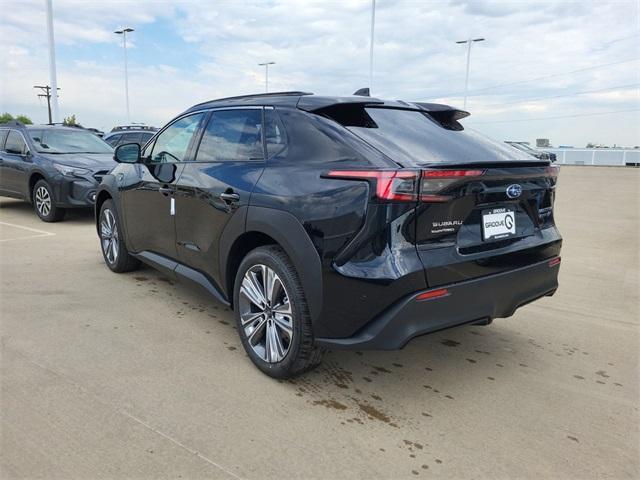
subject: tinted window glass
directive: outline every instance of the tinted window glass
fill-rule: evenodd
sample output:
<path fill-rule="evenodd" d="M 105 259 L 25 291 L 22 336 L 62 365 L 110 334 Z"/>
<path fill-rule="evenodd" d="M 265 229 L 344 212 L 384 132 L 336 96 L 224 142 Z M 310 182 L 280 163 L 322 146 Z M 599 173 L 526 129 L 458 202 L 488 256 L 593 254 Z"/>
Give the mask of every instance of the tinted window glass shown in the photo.
<path fill-rule="evenodd" d="M 262 114 L 262 109 L 249 109 L 245 110 L 237 110 L 217 111 L 213 112 L 202 138 L 195 161 L 217 162 L 222 161 L 241 161 L 263 159 L 263 149 L 261 136 Z"/>
<path fill-rule="evenodd" d="M 8 133 L 8 130 L 4 129 L 5 130 L 0 130 L 0 150 L 2 150 L 4 146 L 4 143 Z"/>
<path fill-rule="evenodd" d="M 136 132 L 137 133 L 127 133 L 123 134 L 119 142 L 118 141 L 118 145 L 130 143 L 139 143 L 140 135 L 140 134 Z"/>
<path fill-rule="evenodd" d="M 34 142 L 37 151 L 43 153 L 52 153 L 56 154 L 69 153 L 112 153 L 113 149 L 99 137 L 85 130 L 77 129 L 63 129 L 49 128 L 41 130 L 28 131 L 29 135 Z"/>
<path fill-rule="evenodd" d="M 466 129 L 462 131 L 447 130 L 421 112 L 395 109 L 370 107 L 361 109 L 361 115 L 365 115 L 366 121 L 359 120 L 358 126 L 348 126 L 349 129 L 391 158 L 408 166 L 432 162 L 459 162 L 515 160 L 517 159 L 530 160 L 529 156 L 487 138 L 476 132 Z"/>
<path fill-rule="evenodd" d="M 9 153 L 18 154 L 22 154 L 26 153 L 26 145 L 22 137 L 17 131 L 11 130 L 8 134 L 6 141 L 5 147 L 5 151 Z"/>
<path fill-rule="evenodd" d="M 113 147 L 115 147 L 122 136 L 123 135 L 115 135 L 110 137 L 104 140 Z"/>
<path fill-rule="evenodd" d="M 172 163 L 184 161 L 191 140 L 204 114 L 195 114 L 183 118 L 175 122 L 161 133 L 158 137 L 153 147 L 151 161 L 161 163 Z"/>
<path fill-rule="evenodd" d="M 283 126 L 275 110 L 271 109 L 265 109 L 265 140 L 267 152 L 267 156 L 269 157 L 281 151 L 286 146 L 286 140 Z"/>
<path fill-rule="evenodd" d="M 145 144 L 152 138 L 153 134 L 151 133 L 142 133 L 141 136 L 140 144 L 143 145 Z"/>

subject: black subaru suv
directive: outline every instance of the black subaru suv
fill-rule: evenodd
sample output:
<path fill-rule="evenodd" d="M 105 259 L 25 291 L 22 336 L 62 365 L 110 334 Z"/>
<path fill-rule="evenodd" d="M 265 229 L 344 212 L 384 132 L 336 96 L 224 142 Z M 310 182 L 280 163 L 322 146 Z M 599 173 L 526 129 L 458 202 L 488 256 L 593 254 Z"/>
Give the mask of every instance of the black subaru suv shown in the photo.
<path fill-rule="evenodd" d="M 318 364 L 325 348 L 398 349 L 416 336 L 463 324 L 489 324 L 493 318 L 510 316 L 520 306 L 556 291 L 562 239 L 554 224 L 553 207 L 557 175 L 556 167 L 465 129 L 459 121 L 469 114 L 445 105 L 381 100 L 369 97 L 325 97 L 298 91 L 221 99 L 194 106 L 171 121 L 142 149 L 136 144 L 118 146 L 114 157 L 120 164 L 102 180 L 96 203 L 96 224 L 106 265 L 115 272 L 133 271 L 142 261 L 173 277 L 190 280 L 233 309 L 244 348 L 258 369 L 278 379 L 296 375 Z"/>
<path fill-rule="evenodd" d="M 33 204 L 36 213 L 44 222 L 55 222 L 63 219 L 67 209 L 93 207 L 97 188 L 103 176 L 117 164 L 113 160 L 113 149 L 96 135 L 84 129 L 71 127 L 24 125 L 16 121 L 0 124 L 0 195 L 27 200 Z"/>

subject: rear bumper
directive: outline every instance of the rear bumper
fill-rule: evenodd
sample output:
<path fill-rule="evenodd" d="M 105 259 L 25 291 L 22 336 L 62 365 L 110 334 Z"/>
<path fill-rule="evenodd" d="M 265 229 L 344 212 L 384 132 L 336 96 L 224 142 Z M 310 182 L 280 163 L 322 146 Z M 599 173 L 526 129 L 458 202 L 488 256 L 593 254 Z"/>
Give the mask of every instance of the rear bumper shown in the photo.
<path fill-rule="evenodd" d="M 390 350 L 402 348 L 412 338 L 459 325 L 484 321 L 511 316 L 517 308 L 541 297 L 553 294 L 558 287 L 559 257 L 555 257 L 528 266 L 505 272 L 449 285 L 444 285 L 430 291 L 413 293 L 397 302 L 351 337 L 345 338 L 316 338 L 316 344 L 337 349 L 357 349 Z M 422 301 L 418 297 L 428 292 L 436 292 L 442 294 Z"/>

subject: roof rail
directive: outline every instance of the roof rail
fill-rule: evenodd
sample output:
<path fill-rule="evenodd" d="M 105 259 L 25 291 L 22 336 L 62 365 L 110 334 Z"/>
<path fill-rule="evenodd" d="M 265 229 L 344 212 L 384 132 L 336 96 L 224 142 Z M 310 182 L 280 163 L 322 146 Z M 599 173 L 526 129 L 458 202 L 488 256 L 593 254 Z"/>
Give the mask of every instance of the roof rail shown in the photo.
<path fill-rule="evenodd" d="M 7 122 L 1 123 L 0 124 L 0 125 L 5 126 L 22 127 L 26 126 L 21 122 L 19 121 L 14 119 Z"/>
<path fill-rule="evenodd" d="M 237 96 L 226 97 L 210 100 L 194 105 L 194 107 L 218 101 L 235 100 L 254 98 L 270 97 L 277 96 L 294 96 L 313 95 L 313 92 L 297 91 L 284 91 L 280 92 L 270 92 L 266 93 L 252 94 Z"/>

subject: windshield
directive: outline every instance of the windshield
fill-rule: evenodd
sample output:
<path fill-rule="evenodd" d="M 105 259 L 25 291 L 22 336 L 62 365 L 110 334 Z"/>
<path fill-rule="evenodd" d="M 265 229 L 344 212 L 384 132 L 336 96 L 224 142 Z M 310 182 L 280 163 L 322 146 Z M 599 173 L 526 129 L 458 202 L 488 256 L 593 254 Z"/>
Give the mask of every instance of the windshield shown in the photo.
<path fill-rule="evenodd" d="M 41 153 L 61 154 L 78 153 L 109 154 L 113 153 L 113 149 L 101 139 L 95 135 L 86 131 L 82 130 L 42 129 L 44 130 L 28 130 L 29 135 L 35 144 L 36 150 Z"/>
<path fill-rule="evenodd" d="M 406 166 L 413 166 L 431 162 L 455 162 L 460 163 L 481 161 L 530 160 L 529 156 L 511 149 L 503 144 L 492 140 L 470 129 L 459 131 L 445 129 L 423 112 L 411 110 L 384 108 L 366 107 L 362 113 L 366 115 L 365 119 L 347 126 L 351 131 L 388 156 Z"/>

